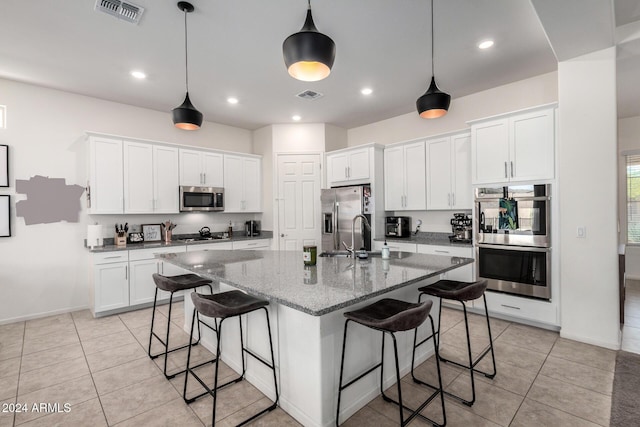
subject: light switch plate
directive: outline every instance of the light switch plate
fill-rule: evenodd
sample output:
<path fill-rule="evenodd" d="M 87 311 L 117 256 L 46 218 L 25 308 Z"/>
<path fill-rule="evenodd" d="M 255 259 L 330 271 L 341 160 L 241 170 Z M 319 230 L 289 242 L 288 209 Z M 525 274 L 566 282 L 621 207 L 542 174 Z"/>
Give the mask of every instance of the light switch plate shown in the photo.
<path fill-rule="evenodd" d="M 577 238 L 586 238 L 586 227 L 584 226 L 581 226 L 577 227 Z"/>

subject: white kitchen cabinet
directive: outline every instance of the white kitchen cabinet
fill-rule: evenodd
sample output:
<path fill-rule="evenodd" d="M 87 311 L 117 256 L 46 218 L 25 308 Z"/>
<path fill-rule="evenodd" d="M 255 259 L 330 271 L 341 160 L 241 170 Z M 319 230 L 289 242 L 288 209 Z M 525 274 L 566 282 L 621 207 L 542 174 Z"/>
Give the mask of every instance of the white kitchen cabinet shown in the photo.
<path fill-rule="evenodd" d="M 129 274 L 128 251 L 120 251 L 116 252 L 93 254 L 93 278 L 92 299 L 91 304 L 94 314 L 97 313 L 127 307 L 129 304 Z"/>
<path fill-rule="evenodd" d="M 232 242 L 233 250 L 269 250 L 271 246 L 272 240 L 270 239 L 257 239 L 255 240 L 250 240 L 236 241 Z"/>
<path fill-rule="evenodd" d="M 180 181 L 180 185 L 192 186 L 224 187 L 223 162 L 223 154 L 213 152 L 183 149 L 179 149 Z"/>
<path fill-rule="evenodd" d="M 449 256 L 451 257 L 474 258 L 474 251 L 472 247 L 465 247 L 445 246 L 433 245 L 417 244 L 417 252 L 425 254 Z M 467 282 L 471 282 L 475 281 L 475 275 L 474 264 L 468 264 L 445 273 L 443 275 L 445 279 Z"/>
<path fill-rule="evenodd" d="M 89 186 L 90 203 L 89 214 L 123 214 L 123 147 L 121 139 L 96 136 L 89 136 Z"/>
<path fill-rule="evenodd" d="M 225 212 L 229 213 L 242 212 L 261 212 L 261 159 L 256 157 L 233 155 L 224 154 Z"/>
<path fill-rule="evenodd" d="M 130 277 L 129 280 L 129 306 L 151 302 L 154 300 L 156 286 L 151 275 L 155 273 L 169 276 L 186 273 L 181 269 L 154 257 L 155 255 L 163 253 L 179 253 L 187 251 L 185 246 L 174 246 L 165 248 L 143 249 L 130 251 L 129 258 Z M 169 298 L 169 292 L 159 291 L 158 300 L 165 300 Z"/>
<path fill-rule="evenodd" d="M 554 175 L 555 161 L 554 153 L 555 145 L 555 107 L 545 107 L 488 120 L 482 120 L 471 123 L 472 184 L 503 183 L 553 179 Z"/>
<path fill-rule="evenodd" d="M 384 168 L 385 210 L 389 211 L 412 210 L 426 210 L 426 176 L 425 141 L 416 142 L 391 146 L 384 149 Z"/>
<path fill-rule="evenodd" d="M 407 242 L 387 241 L 387 245 L 389 248 L 390 252 L 407 252 L 416 253 L 416 244 L 414 243 Z M 384 241 L 373 241 L 373 251 L 380 251 L 384 245 Z"/>
<path fill-rule="evenodd" d="M 206 243 L 202 243 L 187 245 L 187 252 L 199 251 L 208 250 L 233 250 L 233 243 L 230 241 L 222 241 L 224 242 Z"/>
<path fill-rule="evenodd" d="M 558 309 L 557 304 L 551 302 L 519 297 L 498 292 L 486 291 L 485 294 L 487 302 L 489 314 L 497 314 L 521 319 L 528 321 L 555 326 L 559 326 Z M 484 302 L 482 299 L 474 300 L 474 307 L 484 311 Z"/>
<path fill-rule="evenodd" d="M 341 150 L 326 154 L 327 174 L 327 186 L 330 187 L 343 185 L 360 184 L 370 183 L 370 148 L 359 148 L 355 149 Z"/>
<path fill-rule="evenodd" d="M 426 141 L 427 185 L 427 210 L 472 209 L 472 191 L 470 170 L 471 156 L 471 142 L 469 133 L 463 133 L 439 138 Z"/>
<path fill-rule="evenodd" d="M 178 166 L 178 149 L 174 147 L 150 144 L 133 141 L 124 141 L 123 145 L 124 159 L 124 213 L 179 213 L 179 200 L 178 189 L 179 185 Z"/>

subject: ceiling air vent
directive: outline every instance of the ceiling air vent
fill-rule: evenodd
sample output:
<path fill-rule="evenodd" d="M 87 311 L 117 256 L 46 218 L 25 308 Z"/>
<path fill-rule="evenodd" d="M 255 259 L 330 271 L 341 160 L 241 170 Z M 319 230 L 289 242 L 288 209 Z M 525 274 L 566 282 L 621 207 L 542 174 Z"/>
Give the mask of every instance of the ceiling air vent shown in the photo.
<path fill-rule="evenodd" d="M 310 100 L 314 100 L 319 98 L 323 96 L 323 94 L 311 90 L 307 90 L 295 95 L 298 97 L 304 99 Z"/>
<path fill-rule="evenodd" d="M 128 2 L 117 0 L 96 0 L 95 10 L 101 11 L 128 22 L 138 24 L 145 9 L 141 7 Z"/>

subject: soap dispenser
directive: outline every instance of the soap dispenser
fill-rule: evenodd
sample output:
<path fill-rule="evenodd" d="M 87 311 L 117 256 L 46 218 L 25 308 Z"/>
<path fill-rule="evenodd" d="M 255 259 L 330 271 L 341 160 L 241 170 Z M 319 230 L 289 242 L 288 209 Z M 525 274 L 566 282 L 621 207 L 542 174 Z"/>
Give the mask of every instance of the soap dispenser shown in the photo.
<path fill-rule="evenodd" d="M 384 259 L 389 259 L 390 257 L 390 249 L 388 245 L 387 244 L 386 239 L 381 250 L 381 258 Z"/>

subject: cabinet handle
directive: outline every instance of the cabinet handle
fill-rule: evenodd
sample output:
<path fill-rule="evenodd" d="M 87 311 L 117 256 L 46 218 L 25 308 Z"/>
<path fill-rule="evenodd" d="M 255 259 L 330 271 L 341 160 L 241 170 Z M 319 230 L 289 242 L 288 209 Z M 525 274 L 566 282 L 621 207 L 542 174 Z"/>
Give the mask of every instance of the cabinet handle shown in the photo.
<path fill-rule="evenodd" d="M 161 264 L 161 274 L 164 275 L 164 264 L 163 262 L 159 263 Z"/>
<path fill-rule="evenodd" d="M 441 250 L 435 250 L 436 253 L 442 253 L 447 254 L 451 253 L 449 251 Z"/>
<path fill-rule="evenodd" d="M 511 172 L 511 177 L 514 177 L 514 172 L 513 161 L 510 162 Z"/>
<path fill-rule="evenodd" d="M 448 193 L 448 206 L 452 206 L 451 199 L 451 193 Z"/>
<path fill-rule="evenodd" d="M 128 280 L 128 266 L 125 266 L 125 280 Z"/>
<path fill-rule="evenodd" d="M 119 256 L 120 255 L 116 256 L 110 256 L 103 258 L 106 259 L 118 259 L 122 257 L 123 256 Z"/>
<path fill-rule="evenodd" d="M 255 246 L 258 244 L 256 243 L 251 243 L 247 244 L 247 246 Z"/>
<path fill-rule="evenodd" d="M 518 307 L 504 304 L 501 304 L 502 307 L 513 309 L 519 310 L 522 308 Z"/>
<path fill-rule="evenodd" d="M 202 174 L 203 178 L 203 184 L 206 184 L 206 173 L 203 172 Z"/>
<path fill-rule="evenodd" d="M 505 160 L 504 165 L 504 175 L 505 173 L 504 177 L 507 178 L 508 178 L 507 167 L 507 163 Z"/>

